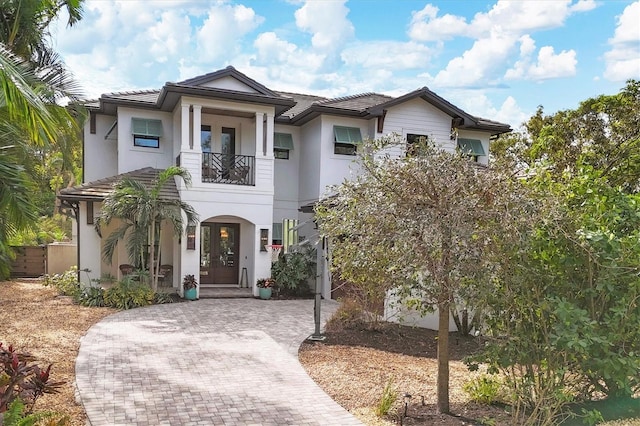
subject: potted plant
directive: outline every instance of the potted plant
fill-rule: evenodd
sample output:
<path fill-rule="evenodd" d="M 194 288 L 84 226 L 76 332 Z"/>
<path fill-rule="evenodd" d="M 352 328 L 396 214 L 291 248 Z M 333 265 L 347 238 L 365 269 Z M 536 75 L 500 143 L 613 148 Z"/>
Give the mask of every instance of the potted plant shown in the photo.
<path fill-rule="evenodd" d="M 184 298 L 188 300 L 196 300 L 197 296 L 197 288 L 196 290 L 198 284 L 193 273 L 185 275 L 183 280 Z"/>
<path fill-rule="evenodd" d="M 257 280 L 257 286 L 259 291 L 259 295 L 260 299 L 266 300 L 271 298 L 273 288 L 275 284 L 275 280 L 272 278 L 262 278 Z"/>

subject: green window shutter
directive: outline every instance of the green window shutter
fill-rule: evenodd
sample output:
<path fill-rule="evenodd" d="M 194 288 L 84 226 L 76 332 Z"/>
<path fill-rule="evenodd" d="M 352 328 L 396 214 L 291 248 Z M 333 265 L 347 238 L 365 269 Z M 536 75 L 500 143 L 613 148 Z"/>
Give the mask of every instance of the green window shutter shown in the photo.
<path fill-rule="evenodd" d="M 458 138 L 458 147 L 464 154 L 476 156 L 482 156 L 486 155 L 481 141 L 476 139 L 472 139 Z"/>
<path fill-rule="evenodd" d="M 279 149 L 289 150 L 293 150 L 294 148 L 292 136 L 291 134 L 283 133 L 274 133 L 274 148 Z"/>
<path fill-rule="evenodd" d="M 283 228 L 282 223 L 273 223 L 272 226 L 272 240 L 282 240 L 283 232 Z"/>
<path fill-rule="evenodd" d="M 152 119 L 132 118 L 131 126 L 132 130 L 132 134 L 141 136 L 160 137 L 162 136 L 162 120 Z"/>
<path fill-rule="evenodd" d="M 334 130 L 335 142 L 339 143 L 356 144 L 362 142 L 362 138 L 361 133 L 359 128 L 351 127 L 338 126 L 334 126 Z"/>

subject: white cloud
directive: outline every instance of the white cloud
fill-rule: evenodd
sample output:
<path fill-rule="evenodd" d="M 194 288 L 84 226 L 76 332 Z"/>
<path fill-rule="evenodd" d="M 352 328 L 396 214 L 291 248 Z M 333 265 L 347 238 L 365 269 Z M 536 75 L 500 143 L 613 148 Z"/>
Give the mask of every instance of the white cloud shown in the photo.
<path fill-rule="evenodd" d="M 516 42 L 511 36 L 494 31 L 489 37 L 476 40 L 471 48 L 463 53 L 462 56 L 452 59 L 448 64 L 445 69 L 439 72 L 435 77 L 435 85 L 443 87 L 471 87 L 477 85 L 486 83 L 487 77 L 493 74 L 494 70 L 501 68 L 509 56 Z"/>
<path fill-rule="evenodd" d="M 544 46 L 538 51 L 537 62 L 532 63 L 532 57 L 535 52 L 535 42 L 527 35 L 520 38 L 521 45 L 520 50 L 520 59 L 516 62 L 512 68 L 507 70 L 505 74 L 505 79 L 512 80 L 521 79 L 534 80 L 538 81 L 548 79 L 575 76 L 577 66 L 576 54 L 575 50 L 563 51 L 556 55 L 552 46 Z"/>
<path fill-rule="evenodd" d="M 381 41 L 358 42 L 350 45 L 341 51 L 341 55 L 342 61 L 348 66 L 370 68 L 380 68 L 400 70 L 404 69 L 421 68 L 426 68 L 429 64 L 431 57 L 433 56 L 434 50 L 424 45 L 412 41 L 408 42 L 386 41 Z M 379 53 L 384 51 L 384 55 Z"/>
<path fill-rule="evenodd" d="M 612 81 L 623 81 L 630 78 L 640 78 L 640 28 L 637 23 L 640 22 L 640 0 L 627 6 L 617 20 L 617 24 L 614 35 L 609 41 L 611 48 L 605 55 L 606 69 L 604 73 L 604 77 Z"/>
<path fill-rule="evenodd" d="M 450 60 L 446 67 L 435 76 L 435 85 L 446 87 L 469 87 L 499 84 L 502 71 L 512 60 L 518 41 L 520 42 L 520 58 L 504 76 L 509 79 L 517 79 L 522 78 L 540 80 L 575 75 L 576 63 L 576 55 L 574 50 L 564 50 L 556 55 L 553 46 L 546 46 L 540 49 L 535 64 L 532 59 L 535 49 L 535 43 L 531 37 L 532 33 L 562 26 L 571 14 L 587 11 L 595 7 L 594 0 L 581 0 L 573 4 L 571 0 L 547 1 L 543 2 L 498 0 L 489 11 L 476 13 L 470 23 L 463 17 L 446 14 L 438 17 L 439 9 L 431 4 L 426 5 L 422 10 L 413 12 L 408 33 L 414 40 L 429 41 L 447 39 L 457 36 L 475 38 L 473 45 L 461 55 Z"/>
<path fill-rule="evenodd" d="M 263 18 L 256 15 L 253 10 L 242 5 L 224 5 L 216 4 L 209 9 L 207 17 L 202 26 L 197 33 L 199 59 L 203 62 L 208 62 L 233 55 L 241 52 L 241 45 L 239 41 L 242 37 L 256 28 L 259 24 L 263 22 Z"/>
<path fill-rule="evenodd" d="M 441 17 L 437 17 L 439 8 L 428 3 L 422 10 L 412 12 L 412 16 L 408 32 L 411 39 L 421 41 L 439 41 L 445 39 L 450 39 L 455 36 L 464 34 L 468 26 L 464 17 L 455 16 L 450 14 L 446 14 Z"/>
<path fill-rule="evenodd" d="M 307 0 L 302 7 L 295 12 L 295 18 L 297 27 L 303 31 L 312 34 L 312 47 L 320 51 L 335 51 L 354 36 L 354 27 L 347 17 L 349 10 L 345 5 L 346 0 L 332 1 Z"/>
<path fill-rule="evenodd" d="M 528 114 L 523 111 L 512 96 L 507 96 L 497 108 L 484 91 L 472 90 L 456 90 L 446 93 L 447 99 L 451 100 L 458 106 L 472 115 L 498 121 L 504 123 L 510 124 L 514 129 L 529 118 L 531 114 Z"/>

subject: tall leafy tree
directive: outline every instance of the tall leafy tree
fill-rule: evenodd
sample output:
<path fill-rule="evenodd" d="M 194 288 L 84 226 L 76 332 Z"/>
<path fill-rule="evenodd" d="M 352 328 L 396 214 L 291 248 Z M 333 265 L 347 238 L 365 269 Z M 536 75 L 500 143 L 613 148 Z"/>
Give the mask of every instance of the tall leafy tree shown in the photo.
<path fill-rule="evenodd" d="M 554 179 L 571 178 L 579 173 L 581 167 L 586 166 L 600 172 L 600 177 L 605 180 L 612 186 L 621 186 L 626 192 L 636 192 L 640 190 L 640 80 L 629 80 L 626 85 L 617 95 L 602 95 L 582 101 L 577 109 L 560 111 L 552 115 L 545 115 L 543 107 L 539 107 L 536 113 L 525 124 L 525 132 L 500 140 L 492 145 L 492 156 L 497 157 L 508 157 L 515 161 L 521 168 L 534 167 L 541 165 L 551 172 Z"/>
<path fill-rule="evenodd" d="M 488 288 L 490 267 L 487 253 L 494 245 L 495 238 L 516 238 L 520 214 L 532 207 L 525 204 L 521 186 L 507 174 L 479 166 L 458 152 L 447 152 L 424 140 L 410 155 L 391 155 L 403 151 L 404 143 L 397 136 L 369 142 L 365 145 L 360 162 L 363 172 L 360 176 L 339 186 L 327 205 L 318 207 L 321 231 L 332 238 L 332 257 L 343 277 L 352 282 L 362 281 L 367 275 L 373 283 L 390 283 L 396 293 L 407 296 L 416 308 L 429 309 L 435 306 L 439 310 L 438 348 L 437 407 L 439 412 L 449 413 L 449 314 L 461 303 L 469 303 Z M 472 311 L 481 308 L 471 304 Z"/>
<path fill-rule="evenodd" d="M 187 170 L 176 166 L 172 166 L 160 172 L 157 178 L 149 188 L 142 183 L 133 179 L 125 177 L 116 184 L 111 195 L 105 199 L 96 222 L 96 228 L 99 232 L 116 219 L 120 224 L 113 232 L 106 237 L 103 249 L 103 257 L 106 261 L 111 262 L 119 241 L 124 240 L 131 263 L 143 266 L 147 247 L 149 247 L 147 266 L 152 278 L 152 290 L 157 291 L 160 262 L 154 263 L 154 259 L 159 258 L 161 253 L 155 253 L 156 244 L 160 252 L 163 231 L 168 224 L 177 239 L 184 233 L 185 225 L 196 225 L 199 217 L 192 206 L 179 200 L 163 198 L 161 193 L 169 181 L 177 177 L 183 179 L 186 185 L 191 185 L 191 177 Z M 183 218 L 183 212 L 186 219 L 186 224 Z"/>

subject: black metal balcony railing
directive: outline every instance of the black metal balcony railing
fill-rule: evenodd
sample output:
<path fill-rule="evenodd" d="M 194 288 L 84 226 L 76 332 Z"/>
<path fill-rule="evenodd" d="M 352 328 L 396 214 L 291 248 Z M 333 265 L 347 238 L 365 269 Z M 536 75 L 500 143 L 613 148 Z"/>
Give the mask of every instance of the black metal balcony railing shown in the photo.
<path fill-rule="evenodd" d="M 224 154 L 220 153 L 203 153 L 202 168 L 202 182 L 220 183 L 255 186 L 255 157 L 253 156 Z"/>

